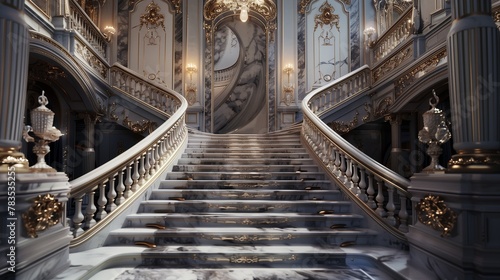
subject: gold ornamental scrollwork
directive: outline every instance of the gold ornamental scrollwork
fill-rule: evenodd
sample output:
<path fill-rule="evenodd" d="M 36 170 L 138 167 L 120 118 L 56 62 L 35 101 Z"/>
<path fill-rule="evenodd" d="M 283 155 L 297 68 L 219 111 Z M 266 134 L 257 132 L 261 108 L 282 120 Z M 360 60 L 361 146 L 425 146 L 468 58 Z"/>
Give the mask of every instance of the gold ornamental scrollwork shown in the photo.
<path fill-rule="evenodd" d="M 334 15 L 335 8 L 326 1 L 323 3 L 319 9 L 320 14 L 317 14 L 314 18 L 315 23 L 314 30 L 315 32 L 318 26 L 320 26 L 323 28 L 324 25 L 330 26 L 330 28 L 333 28 L 334 24 L 338 31 L 339 29 L 340 31 L 340 26 L 339 15 L 335 14 Z"/>
<path fill-rule="evenodd" d="M 25 228 L 27 233 L 29 237 L 33 238 L 37 238 L 39 232 L 46 230 L 46 229 L 59 223 L 62 216 L 62 212 L 63 208 L 62 204 L 51 194 L 47 194 L 45 195 L 38 195 L 34 200 L 32 205 L 27 212 L 23 213 L 22 216 Z"/>
<path fill-rule="evenodd" d="M 299 13 L 304 14 L 306 13 L 307 8 L 312 1 L 313 0 L 301 0 L 299 4 L 300 7 L 299 12 Z M 351 4 L 351 0 L 339 0 L 345 5 L 349 5 Z"/>
<path fill-rule="evenodd" d="M 340 134 L 345 134 L 349 132 L 353 129 L 358 125 L 358 117 L 359 113 L 357 110 L 354 117 L 350 122 L 346 123 L 343 121 L 334 121 L 330 123 L 328 123 L 329 128 L 330 127 L 336 132 Z"/>
<path fill-rule="evenodd" d="M 156 3 L 152 2 L 146 7 L 145 15 L 143 13 L 140 17 L 140 27 L 138 28 L 141 28 L 145 25 L 148 30 L 151 29 L 156 29 L 160 25 L 165 32 L 165 28 L 164 21 L 165 19 L 163 14 L 160 13 L 160 8 Z"/>
<path fill-rule="evenodd" d="M 231 12 L 230 7 L 225 4 L 223 0 L 209 0 L 205 2 L 203 13 L 205 23 L 203 24 L 205 32 L 206 42 L 209 43 L 212 41 L 213 32 L 217 24 L 217 18 L 224 13 Z M 263 0 L 259 1 L 248 1 L 247 3 L 249 10 L 261 16 L 266 22 L 266 30 L 269 35 L 270 40 L 273 41 L 273 34 L 276 27 L 275 20 L 277 16 L 277 10 L 276 5 L 274 1 L 268 0 Z"/>
<path fill-rule="evenodd" d="M 455 226 L 457 218 L 457 214 L 445 204 L 443 199 L 439 196 L 432 195 L 428 195 L 419 201 L 421 202 L 416 205 L 416 209 L 418 217 L 419 222 L 441 232 L 441 237 L 449 236 L 451 232 Z"/>

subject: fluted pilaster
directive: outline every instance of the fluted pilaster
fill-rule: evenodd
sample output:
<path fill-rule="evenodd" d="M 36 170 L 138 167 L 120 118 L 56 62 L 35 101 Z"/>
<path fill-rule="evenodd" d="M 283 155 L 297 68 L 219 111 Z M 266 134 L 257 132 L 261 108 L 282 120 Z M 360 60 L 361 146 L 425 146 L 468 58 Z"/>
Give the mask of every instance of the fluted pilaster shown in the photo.
<path fill-rule="evenodd" d="M 27 168 L 27 162 L 23 154 L 18 152 L 21 145 L 22 128 L 26 97 L 27 77 L 29 53 L 29 34 L 27 26 L 23 17 L 24 9 L 24 0 L 0 0 L 0 42 L 2 42 L 2 48 L 0 48 L 0 117 L 2 124 L 0 127 L 0 172 L 5 172 L 9 165 L 17 164 L 17 171 L 21 171 L 20 168 Z"/>
<path fill-rule="evenodd" d="M 449 53 L 450 93 L 452 116 L 453 145 L 458 154 L 452 157 L 449 166 L 449 172 L 500 172 L 500 132 L 498 125 L 500 118 L 500 61 L 500 33 L 491 17 L 491 0 L 452 0 L 451 5 L 453 22 L 447 40 Z"/>

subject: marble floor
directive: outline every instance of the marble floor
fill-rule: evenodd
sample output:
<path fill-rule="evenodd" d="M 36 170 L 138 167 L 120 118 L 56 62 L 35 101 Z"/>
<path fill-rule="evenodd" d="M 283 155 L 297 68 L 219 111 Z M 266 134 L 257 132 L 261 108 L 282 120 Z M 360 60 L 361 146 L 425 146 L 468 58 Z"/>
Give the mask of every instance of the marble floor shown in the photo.
<path fill-rule="evenodd" d="M 373 278 L 361 269 L 314 269 L 306 270 L 302 269 L 298 270 L 288 269 L 279 270 L 275 269 L 219 269 L 215 270 L 205 269 L 166 269 L 156 268 L 139 267 L 135 268 L 129 268 L 111 269 L 102 271 L 90 279 L 97 280 L 104 279 L 127 280 L 200 280 L 295 280 L 373 280 L 381 278 Z"/>

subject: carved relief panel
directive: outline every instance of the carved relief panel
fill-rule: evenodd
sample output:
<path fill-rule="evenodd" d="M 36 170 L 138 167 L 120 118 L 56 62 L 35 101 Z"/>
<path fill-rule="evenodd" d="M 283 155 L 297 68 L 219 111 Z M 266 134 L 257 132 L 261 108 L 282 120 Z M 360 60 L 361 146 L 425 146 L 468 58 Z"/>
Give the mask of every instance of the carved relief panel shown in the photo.
<path fill-rule="evenodd" d="M 350 56 L 349 15 L 344 3 L 338 0 L 327 0 L 325 1 L 316 1 L 311 4 L 309 12 L 306 15 L 306 30 L 307 76 L 308 85 L 306 90 L 309 91 L 332 81 L 346 74 L 350 71 L 350 65 L 351 61 Z"/>
<path fill-rule="evenodd" d="M 130 13 L 129 42 L 128 50 L 129 58 L 129 68 L 144 76 L 148 80 L 163 84 L 169 88 L 173 88 L 174 46 L 174 17 L 173 13 L 169 8 L 169 3 L 162 1 L 141 1 L 136 4 L 134 8 Z"/>

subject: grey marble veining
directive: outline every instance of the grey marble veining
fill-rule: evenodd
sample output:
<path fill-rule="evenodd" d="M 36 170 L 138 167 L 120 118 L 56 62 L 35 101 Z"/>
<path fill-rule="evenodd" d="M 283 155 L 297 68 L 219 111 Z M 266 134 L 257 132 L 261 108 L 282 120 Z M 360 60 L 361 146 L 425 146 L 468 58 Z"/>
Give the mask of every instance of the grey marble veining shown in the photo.
<path fill-rule="evenodd" d="M 142 267 L 134 269 L 126 270 L 114 279 L 119 280 L 155 279 L 182 280 L 200 280 L 204 279 L 211 280 L 298 280 L 370 280 L 374 279 L 368 275 L 361 269 L 352 269 L 348 268 L 342 269 L 316 270 L 276 270 L 270 271 L 257 269 L 247 270 L 238 269 L 230 270 L 205 270 L 201 269 L 187 270 L 175 270 Z"/>
<path fill-rule="evenodd" d="M 351 67 L 350 72 L 360 67 L 360 54 L 361 50 L 360 41 L 360 21 L 359 8 L 359 4 L 358 0 L 351 0 L 351 4 L 349 8 L 350 39 L 351 49 L 350 58 L 351 56 Z"/>

